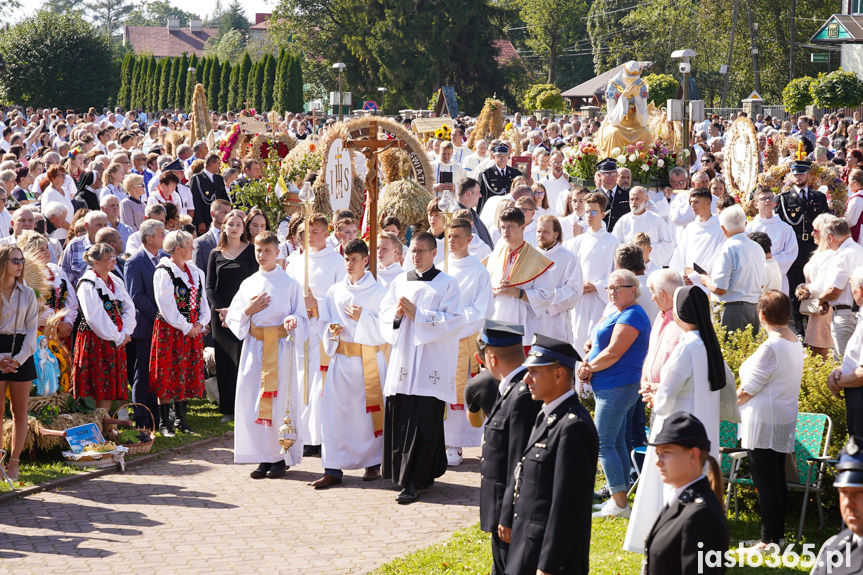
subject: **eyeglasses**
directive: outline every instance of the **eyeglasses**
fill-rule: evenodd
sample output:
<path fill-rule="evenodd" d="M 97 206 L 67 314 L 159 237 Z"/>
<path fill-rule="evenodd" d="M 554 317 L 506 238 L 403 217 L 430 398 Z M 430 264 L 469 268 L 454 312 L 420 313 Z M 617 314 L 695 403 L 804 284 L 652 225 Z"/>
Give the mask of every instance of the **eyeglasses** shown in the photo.
<path fill-rule="evenodd" d="M 600 214 L 601 213 L 597 210 L 589 210 L 591 211 L 586 211 L 586 215 L 594 216 L 594 217 Z"/>
<path fill-rule="evenodd" d="M 24 265 L 25 261 L 25 260 L 24 256 L 20 258 L 9 258 L 9 261 L 14 265 Z"/>
<path fill-rule="evenodd" d="M 607 292 L 612 293 L 620 291 L 623 288 L 632 288 L 636 286 L 630 285 L 621 285 L 619 286 L 608 286 L 606 289 Z"/>

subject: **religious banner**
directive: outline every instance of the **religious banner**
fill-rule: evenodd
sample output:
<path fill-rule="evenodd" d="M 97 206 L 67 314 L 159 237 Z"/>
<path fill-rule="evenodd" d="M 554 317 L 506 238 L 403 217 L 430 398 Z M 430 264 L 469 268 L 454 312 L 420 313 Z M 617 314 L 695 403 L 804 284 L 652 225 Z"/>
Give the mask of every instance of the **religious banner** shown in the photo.
<path fill-rule="evenodd" d="M 758 184 L 759 167 L 759 151 L 756 131 L 751 121 L 746 118 L 738 118 L 725 133 L 726 151 L 722 172 L 728 184 L 728 192 L 737 198 L 751 216 L 755 210 L 750 197 Z"/>
<path fill-rule="evenodd" d="M 350 151 L 345 149 L 344 142 L 341 138 L 336 138 L 331 143 L 328 151 L 324 176 L 327 185 L 329 189 L 331 206 L 333 210 L 346 209 L 350 207 L 352 184 L 351 161 Z"/>

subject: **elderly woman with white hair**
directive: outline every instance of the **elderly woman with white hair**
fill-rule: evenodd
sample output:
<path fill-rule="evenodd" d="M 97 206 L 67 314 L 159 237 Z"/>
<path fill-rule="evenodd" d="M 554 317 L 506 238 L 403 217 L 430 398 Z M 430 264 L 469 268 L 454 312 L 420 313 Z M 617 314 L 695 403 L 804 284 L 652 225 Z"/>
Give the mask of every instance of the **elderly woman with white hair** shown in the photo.
<path fill-rule="evenodd" d="M 150 359 L 150 376 L 151 392 L 158 396 L 160 416 L 160 434 L 170 437 L 174 435 L 173 423 L 169 420 L 168 413 L 170 403 L 173 399 L 179 430 L 186 434 L 194 434 L 187 421 L 187 399 L 201 396 L 204 389 L 203 343 L 202 336 L 207 331 L 210 318 L 210 307 L 206 298 L 204 273 L 190 262 L 194 248 L 192 235 L 183 231 L 173 231 L 165 237 L 163 248 L 170 256 L 163 257 L 156 268 L 153 280 L 155 297 L 159 312 L 154 323 Z"/>
<path fill-rule="evenodd" d="M 590 382 L 596 399 L 595 420 L 600 442 L 599 459 L 608 482 L 608 491 L 611 498 L 595 513 L 593 517 L 629 517 L 630 510 L 626 497 L 629 485 L 630 462 L 626 444 L 627 415 L 638 399 L 642 368 L 648 350 L 651 326 L 649 317 L 637 302 L 640 292 L 640 284 L 635 274 L 627 270 L 614 270 L 608 277 L 607 291 L 609 300 L 616 311 L 601 320 L 594 329 L 590 341 L 585 347 L 589 348 L 587 360 L 580 365 L 577 374 L 580 380 Z"/>
<path fill-rule="evenodd" d="M 764 282 L 764 251 L 759 245 L 745 235 L 747 220 L 742 206 L 736 205 L 721 211 L 719 218 L 722 231 L 726 238 L 717 251 L 710 274 L 700 274 L 701 282 L 711 294 L 714 300 L 724 303 L 720 322 L 729 331 L 742 330 L 751 324 L 755 334 L 759 331 L 759 321 L 757 307 Z"/>

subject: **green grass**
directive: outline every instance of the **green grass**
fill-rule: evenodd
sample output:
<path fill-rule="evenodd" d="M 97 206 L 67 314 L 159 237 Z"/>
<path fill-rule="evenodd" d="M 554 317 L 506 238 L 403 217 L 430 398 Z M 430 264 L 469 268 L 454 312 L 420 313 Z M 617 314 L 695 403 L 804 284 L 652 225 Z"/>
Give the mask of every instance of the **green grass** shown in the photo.
<path fill-rule="evenodd" d="M 188 424 L 196 431 L 198 435 L 187 435 L 179 433 L 173 438 L 164 438 L 158 433 L 150 453 L 156 453 L 182 446 L 205 438 L 223 435 L 233 429 L 233 423 L 220 423 L 221 414 L 216 406 L 206 400 L 189 400 L 188 405 Z M 31 461 L 29 452 L 22 453 L 19 480 L 15 483 L 16 489 L 24 488 L 43 483 L 56 479 L 82 473 L 86 471 L 65 463 L 59 449 L 48 452 L 36 452 L 36 459 Z M 2 482 L 0 486 L 0 493 L 11 491 L 6 483 Z M 127 456 L 126 460 L 130 461 L 141 456 Z"/>
<path fill-rule="evenodd" d="M 474 573 L 484 575 L 491 572 L 490 535 L 482 532 L 477 524 L 456 532 L 444 542 L 424 548 L 385 564 L 373 571 L 373 575 L 426 575 Z M 643 556 L 622 549 L 629 520 L 615 519 L 599 519 L 592 522 L 590 566 L 591 574 L 604 575 L 632 575 L 640 573 Z M 738 521 L 729 516 L 732 550 L 737 549 L 737 541 L 758 538 L 760 534 L 760 519 L 755 509 L 757 505 L 753 489 L 741 497 L 740 505 L 741 513 Z M 825 529 L 823 533 L 817 533 L 818 521 L 814 500 L 808 506 L 803 543 L 814 544 L 813 554 L 817 552 L 825 539 L 839 531 L 840 521 L 837 508 L 826 508 Z M 786 567 L 780 561 L 778 567 L 748 567 L 745 562 L 743 567 L 734 566 L 728 569 L 728 575 L 748 575 L 772 573 L 781 574 L 808 573 L 809 569 L 800 566 L 796 568 Z M 786 522 L 787 544 L 791 544 L 796 533 L 802 499 L 802 495 L 793 493 L 789 497 L 789 510 Z M 802 547 L 795 546 L 792 551 L 802 553 Z"/>

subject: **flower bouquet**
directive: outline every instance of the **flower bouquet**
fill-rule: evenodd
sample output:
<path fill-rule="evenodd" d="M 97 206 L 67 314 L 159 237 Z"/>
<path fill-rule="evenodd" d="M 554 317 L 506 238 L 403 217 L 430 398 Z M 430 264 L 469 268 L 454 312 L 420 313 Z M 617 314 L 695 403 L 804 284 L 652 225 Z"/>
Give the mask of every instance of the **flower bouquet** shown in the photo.
<path fill-rule="evenodd" d="M 569 176 L 590 182 L 593 181 L 598 160 L 598 150 L 592 142 L 582 142 L 577 149 L 573 148 L 566 148 L 564 151 L 565 156 L 564 165 L 564 169 Z"/>
<path fill-rule="evenodd" d="M 228 165 L 230 162 L 235 147 L 238 142 L 241 130 L 239 123 L 235 123 L 225 138 L 222 139 L 219 144 L 219 152 L 220 158 L 223 164 Z"/>

